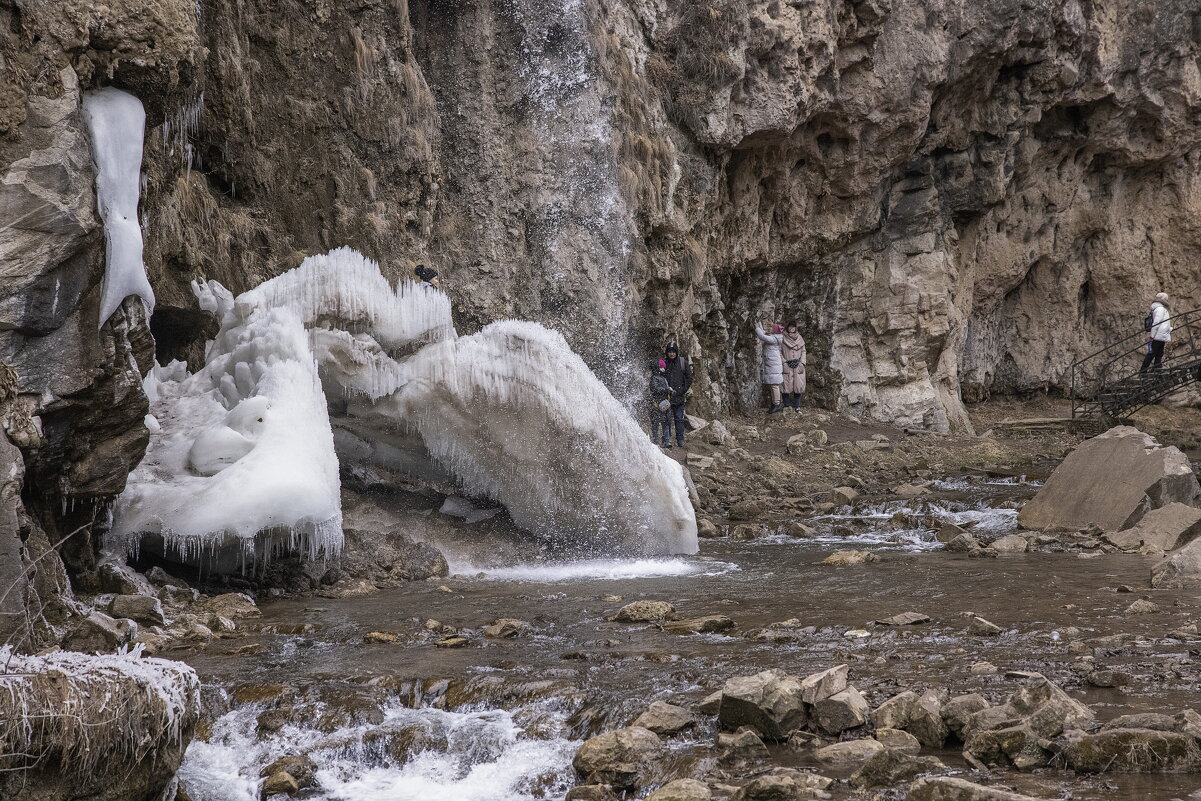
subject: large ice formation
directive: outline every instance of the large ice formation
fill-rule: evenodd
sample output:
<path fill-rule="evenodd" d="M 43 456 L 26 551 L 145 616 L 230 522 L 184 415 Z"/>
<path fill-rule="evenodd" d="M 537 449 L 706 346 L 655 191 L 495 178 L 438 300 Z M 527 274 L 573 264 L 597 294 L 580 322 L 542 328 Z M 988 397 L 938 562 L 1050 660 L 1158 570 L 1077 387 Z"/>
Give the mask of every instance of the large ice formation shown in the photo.
<path fill-rule="evenodd" d="M 127 296 L 137 295 L 145 302 L 148 313 L 154 309 L 154 294 L 147 277 L 142 257 L 143 241 L 138 216 L 145 113 L 141 102 L 132 95 L 111 86 L 84 94 L 82 103 L 83 113 L 90 135 L 95 165 L 98 209 L 104 224 L 106 243 L 106 268 L 103 281 L 99 324 L 103 325 Z"/>
<path fill-rule="evenodd" d="M 116 508 L 112 535 L 135 545 L 145 534 L 158 535 L 173 553 L 191 559 L 241 541 L 243 558 L 285 548 L 306 547 L 311 557 L 336 551 L 341 541 L 336 440 L 344 458 L 368 460 L 420 477 L 453 475 L 467 494 L 503 503 L 520 527 L 579 552 L 637 555 L 696 552 L 696 526 L 681 467 L 662 454 L 558 333 L 530 322 L 500 321 L 464 338 L 454 333 L 448 296 L 427 286 L 406 282 L 390 287 L 375 264 L 347 247 L 307 259 L 295 269 L 234 298 L 216 282 L 194 286 L 202 307 L 221 315 L 222 328 L 209 347 L 206 366 L 193 376 L 179 363 L 156 368 L 145 382 L 159 428 Z M 325 399 L 340 410 L 335 438 Z M 276 533 L 266 545 L 261 533 Z"/>

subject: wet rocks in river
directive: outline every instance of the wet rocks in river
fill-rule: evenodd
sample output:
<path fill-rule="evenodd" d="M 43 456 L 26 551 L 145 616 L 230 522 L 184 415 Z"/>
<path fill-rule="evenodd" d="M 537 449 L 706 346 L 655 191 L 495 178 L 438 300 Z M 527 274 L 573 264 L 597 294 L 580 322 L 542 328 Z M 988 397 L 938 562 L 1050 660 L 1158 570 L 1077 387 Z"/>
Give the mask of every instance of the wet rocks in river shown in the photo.
<path fill-rule="evenodd" d="M 1012 765 L 1019 769 L 1029 769 L 1047 764 L 1050 758 L 1049 739 L 1058 736 L 1067 729 L 1081 728 L 1091 723 L 1095 715 L 1090 710 L 1040 674 L 1025 674 L 1025 686 L 1013 694 L 1004 705 L 984 709 L 970 716 L 963 728 L 965 750 L 981 761 Z"/>
<path fill-rule="evenodd" d="M 92 611 L 87 614 L 74 620 L 67 634 L 62 641 L 63 648 L 70 650 L 96 654 L 114 652 L 121 646 L 129 642 L 133 632 L 126 626 L 121 625 L 118 620 L 106 614 L 96 611 Z"/>
<path fill-rule="evenodd" d="M 673 605 L 664 601 L 640 600 L 629 603 L 620 609 L 610 620 L 617 622 L 630 623 L 646 623 L 659 622 L 675 617 L 675 609 Z"/>
<path fill-rule="evenodd" d="M 314 761 L 307 755 L 294 755 L 280 758 L 261 770 L 260 777 L 268 777 L 268 784 L 272 783 L 270 779 L 280 773 L 285 773 L 296 782 L 297 789 L 304 789 L 315 785 L 317 767 Z"/>
<path fill-rule="evenodd" d="M 769 757 L 769 752 L 761 737 L 751 727 L 744 727 L 731 734 L 723 732 L 718 734 L 717 741 L 717 746 L 719 750 L 719 761 L 727 767 L 741 765 Z"/>
<path fill-rule="evenodd" d="M 648 796 L 646 801 L 711 801 L 712 793 L 707 785 L 694 779 L 678 779 L 668 783 Z"/>
<path fill-rule="evenodd" d="M 995 675 L 998 671 L 997 666 L 987 661 L 983 661 L 971 664 L 969 671 L 972 675 Z"/>
<path fill-rule="evenodd" d="M 952 552 L 967 553 L 980 548 L 979 542 L 970 533 L 961 533 L 946 542 L 945 549 Z"/>
<path fill-rule="evenodd" d="M 613 789 L 610 785 L 588 784 L 575 787 L 568 791 L 565 797 L 565 801 L 621 801 L 621 797 Z"/>
<path fill-rule="evenodd" d="M 1195 738 L 1182 733 L 1138 728 L 1113 728 L 1090 734 L 1077 731 L 1068 734 L 1068 743 L 1063 752 L 1067 764 L 1075 770 L 1085 772 L 1115 771 L 1122 772 L 1193 771 L 1201 767 L 1201 752 Z"/>
<path fill-rule="evenodd" d="M 858 766 L 887 747 L 876 739 L 866 738 L 835 743 L 819 749 L 814 753 L 814 757 L 823 764 L 833 767 L 843 767 Z"/>
<path fill-rule="evenodd" d="M 861 693 L 854 686 L 848 688 L 828 698 L 818 701 L 813 705 L 812 716 L 819 728 L 828 734 L 837 735 L 844 731 L 862 726 L 867 722 L 871 707 Z"/>
<path fill-rule="evenodd" d="M 686 708 L 660 701 L 655 701 L 633 722 L 633 726 L 647 729 L 658 735 L 664 736 L 676 734 L 686 729 L 694 727 L 698 722 L 696 716 Z"/>
<path fill-rule="evenodd" d="M 649 783 L 657 761 L 662 754 L 663 746 L 659 736 L 647 729 L 635 726 L 606 732 L 588 740 L 578 749 L 573 760 L 573 767 L 583 780 L 593 784 L 607 784 L 619 789 L 636 789 Z"/>
<path fill-rule="evenodd" d="M 788 536 L 796 538 L 810 538 L 816 536 L 817 532 L 811 527 L 799 522 L 793 522 L 784 527 L 784 533 Z"/>
<path fill-rule="evenodd" d="M 1085 678 L 1086 683 L 1091 686 L 1101 688 L 1110 688 L 1124 686 L 1130 683 L 1131 677 L 1128 673 L 1118 670 L 1102 669 L 1090 671 Z"/>
<path fill-rule="evenodd" d="M 972 615 L 969 622 L 968 631 L 968 635 L 986 637 L 997 636 L 1001 634 L 1003 629 L 995 624 L 979 616 Z"/>
<path fill-rule="evenodd" d="M 927 615 L 915 612 L 903 612 L 874 622 L 880 625 L 895 626 L 916 625 L 930 622 L 931 618 Z"/>
<path fill-rule="evenodd" d="M 1185 504 L 1173 502 L 1145 514 L 1133 527 L 1117 532 L 1103 535 L 1109 542 L 1125 551 L 1165 552 L 1174 550 L 1196 538 L 1201 532 L 1201 509 Z"/>
<path fill-rule="evenodd" d="M 881 557 L 869 551 L 857 550 L 848 550 L 846 551 L 837 551 L 831 554 L 820 562 L 822 564 L 836 566 L 851 566 L 869 563 L 878 562 Z"/>
<path fill-rule="evenodd" d="M 496 639 L 508 639 L 527 634 L 532 630 L 531 624 L 522 620 L 511 618 L 499 618 L 483 628 L 482 632 L 485 637 Z"/>
<path fill-rule="evenodd" d="M 257 617 L 261 617 L 261 612 L 251 597 L 243 593 L 234 592 L 219 595 L 203 600 L 196 607 L 201 611 L 209 612 L 233 620 Z"/>
<path fill-rule="evenodd" d="M 1159 605 L 1147 599 L 1138 599 L 1130 604 L 1125 610 L 1126 614 L 1131 615 L 1152 614 L 1161 612 Z"/>
<path fill-rule="evenodd" d="M 777 768 L 756 777 L 742 787 L 732 796 L 731 801 L 779 801 L 783 799 L 806 799 L 818 797 L 832 784 L 832 780 L 826 777 L 793 769 Z"/>
<path fill-rule="evenodd" d="M 1009 534 L 999 538 L 991 543 L 989 547 L 999 553 L 1023 553 L 1027 551 L 1028 547 L 1028 542 L 1025 537 L 1017 534 Z"/>
<path fill-rule="evenodd" d="M 764 510 L 761 502 L 754 499 L 748 499 L 737 502 L 731 507 L 729 513 L 730 518 L 734 520 L 755 520 L 762 516 Z"/>
<path fill-rule="evenodd" d="M 272 795 L 282 794 L 291 795 L 299 792 L 300 788 L 298 782 L 291 774 L 286 771 L 280 770 L 268 776 L 262 787 L 262 793 L 264 797 Z"/>
<path fill-rule="evenodd" d="M 911 734 L 902 730 L 884 727 L 875 729 L 875 739 L 884 746 L 907 754 L 916 755 L 921 751 L 921 742 Z"/>
<path fill-rule="evenodd" d="M 809 717 L 802 699 L 802 689 L 800 680 L 777 669 L 771 669 L 752 676 L 730 678 L 723 686 L 718 721 L 726 730 L 736 730 L 743 726 L 750 726 L 767 739 L 785 740 L 791 732 L 804 726 Z"/>
<path fill-rule="evenodd" d="M 907 801 L 1039 801 L 1039 799 L 1000 788 L 982 786 L 957 777 L 930 777 L 917 780 L 912 784 L 906 797 Z"/>
<path fill-rule="evenodd" d="M 829 501 L 835 505 L 835 507 L 848 506 L 854 503 L 859 498 L 859 494 L 854 488 L 844 486 L 842 487 L 837 487 L 831 490 L 828 497 Z"/>
<path fill-rule="evenodd" d="M 801 680 L 801 697 L 803 702 L 811 705 L 830 697 L 847 689 L 849 669 L 847 665 L 838 665 L 830 669 L 809 675 Z"/>
<path fill-rule="evenodd" d="M 990 707 L 990 703 L 981 695 L 973 693 L 958 696 L 949 700 L 942 706 L 941 715 L 950 732 L 963 740 L 963 733 L 972 715 Z"/>
<path fill-rule="evenodd" d="M 908 483 L 898 485 L 892 488 L 893 494 L 899 498 L 908 500 L 913 499 L 929 494 L 930 490 L 923 486 Z"/>
<path fill-rule="evenodd" d="M 735 624 L 732 619 L 724 615 L 708 615 L 702 617 L 666 622 L 663 630 L 676 634 L 717 633 L 723 632 L 733 628 Z"/>
<path fill-rule="evenodd" d="M 698 537 L 709 539 L 721 537 L 721 532 L 717 525 L 710 520 L 705 518 L 701 518 L 697 520 Z"/>
<path fill-rule="evenodd" d="M 939 760 L 933 757 L 923 757 L 906 754 L 896 750 L 885 748 L 868 759 L 850 778 L 850 783 L 853 787 L 865 789 L 895 786 L 925 773 L 945 770 L 945 765 Z"/>
<path fill-rule="evenodd" d="M 948 735 L 948 728 L 942 717 L 942 703 L 939 694 L 933 691 L 928 691 L 920 695 L 911 691 L 905 691 L 882 703 L 873 714 L 873 719 L 877 728 L 893 728 L 908 732 L 916 737 L 922 745 L 932 748 L 941 748 Z"/>
<path fill-rule="evenodd" d="M 1082 443 L 1057 467 L 1034 498 L 1022 508 L 1018 519 L 1023 528 L 1077 530 L 1095 525 L 1106 531 L 1120 531 L 1134 526 L 1147 511 L 1175 502 L 1193 506 L 1201 495 L 1201 488 L 1185 454 L 1174 447 L 1164 447 L 1147 434 L 1128 426 L 1117 426 Z"/>
<path fill-rule="evenodd" d="M 1190 588 L 1201 587 L 1201 539 L 1195 539 L 1153 566 L 1151 572 L 1151 586 L 1158 588 Z"/>

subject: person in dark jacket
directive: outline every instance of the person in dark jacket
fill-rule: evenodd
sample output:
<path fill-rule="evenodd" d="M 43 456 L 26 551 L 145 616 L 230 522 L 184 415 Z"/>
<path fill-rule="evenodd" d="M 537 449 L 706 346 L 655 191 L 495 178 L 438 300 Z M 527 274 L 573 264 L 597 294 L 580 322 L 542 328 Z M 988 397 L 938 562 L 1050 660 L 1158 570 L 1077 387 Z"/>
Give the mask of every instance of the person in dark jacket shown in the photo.
<path fill-rule="evenodd" d="M 650 418 L 650 433 L 652 441 L 664 448 L 670 448 L 672 420 L 670 403 L 672 392 L 666 376 L 666 361 L 662 359 L 652 363 L 646 396 Z"/>
<path fill-rule="evenodd" d="M 440 288 L 440 283 L 437 272 L 431 268 L 426 267 L 424 264 L 419 264 L 414 270 L 415 275 L 417 276 L 421 283 L 426 284 L 435 288 Z"/>
<path fill-rule="evenodd" d="M 670 403 L 670 414 L 674 423 L 676 444 L 679 448 L 684 446 L 686 396 L 690 388 L 693 378 L 692 367 L 685 358 L 680 355 L 678 346 L 674 341 L 666 346 L 666 377 L 672 392 Z"/>

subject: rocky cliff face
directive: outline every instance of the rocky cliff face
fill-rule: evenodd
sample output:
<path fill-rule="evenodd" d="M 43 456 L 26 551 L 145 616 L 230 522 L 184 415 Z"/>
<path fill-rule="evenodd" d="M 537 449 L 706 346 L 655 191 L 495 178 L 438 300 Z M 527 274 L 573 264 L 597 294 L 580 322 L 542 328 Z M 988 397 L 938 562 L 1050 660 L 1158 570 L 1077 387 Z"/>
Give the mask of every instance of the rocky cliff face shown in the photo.
<path fill-rule="evenodd" d="M 25 502 L 61 536 L 98 516 L 145 445 L 138 372 L 149 364 L 147 325 L 135 300 L 97 334 L 96 305 L 103 258 L 87 143 L 78 115 L 79 91 L 112 83 L 141 97 L 149 112 L 143 209 L 147 264 L 159 303 L 150 325 L 160 358 L 196 358 L 214 323 L 192 299 L 187 282 L 203 275 L 241 291 L 328 247 L 351 244 L 399 277 L 421 261 L 439 269 L 456 303 L 461 331 L 510 314 L 554 324 L 620 391 L 638 385 L 641 362 L 673 337 L 696 359 L 696 407 L 707 412 L 758 404 L 754 320 L 796 318 L 809 343 L 813 400 L 860 414 L 939 431 L 966 424 L 962 403 L 995 393 L 1061 386 L 1072 359 L 1137 327 L 1148 295 L 1162 288 L 1191 308 L 1201 247 L 1201 11 L 1190 0 L 946 0 L 857 2 L 508 0 L 504 2 L 273 0 L 122 0 L 104 5 L 1 0 L 0 245 L 0 358 L 16 371 L 4 429 L 25 456 Z M 64 500 L 86 510 L 66 522 L 49 513 Z M 90 544 L 67 553 L 86 573 Z"/>

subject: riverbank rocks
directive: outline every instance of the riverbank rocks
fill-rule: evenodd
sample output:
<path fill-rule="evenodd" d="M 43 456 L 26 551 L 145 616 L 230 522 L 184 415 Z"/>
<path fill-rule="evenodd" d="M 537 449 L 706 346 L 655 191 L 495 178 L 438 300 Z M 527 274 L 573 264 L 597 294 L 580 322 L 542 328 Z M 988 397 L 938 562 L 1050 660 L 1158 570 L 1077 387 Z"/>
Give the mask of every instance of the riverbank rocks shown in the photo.
<path fill-rule="evenodd" d="M 912 784 L 906 797 L 906 801 L 1040 801 L 1039 799 L 1007 790 L 979 785 L 957 777 L 930 777 L 917 780 Z"/>
<path fill-rule="evenodd" d="M 716 743 L 719 750 L 719 762 L 726 766 L 744 765 L 769 757 L 769 751 L 762 738 L 750 727 L 743 727 L 733 734 L 722 732 L 718 734 Z"/>
<path fill-rule="evenodd" d="M 978 636 L 985 637 L 998 636 L 1004 631 L 1001 627 L 979 616 L 971 616 L 968 628 L 968 634 L 972 636 Z"/>
<path fill-rule="evenodd" d="M 742 787 L 731 797 L 731 801 L 803 801 L 807 799 L 824 797 L 824 791 L 834 782 L 826 777 L 789 768 L 775 768 L 767 773 L 756 777 Z"/>
<path fill-rule="evenodd" d="M 801 681 L 801 696 L 804 703 L 811 705 L 830 697 L 847 689 L 849 669 L 847 665 L 839 665 L 827 670 L 809 675 Z"/>
<path fill-rule="evenodd" d="M 839 768 L 859 765 L 866 761 L 877 753 L 885 749 L 885 745 L 875 739 L 868 738 L 835 743 L 817 750 L 813 757 L 823 764 Z"/>
<path fill-rule="evenodd" d="M 1195 539 L 1166 558 L 1155 564 L 1151 570 L 1151 586 L 1157 588 L 1172 588 L 1177 589 L 1201 587 L 1201 539 Z"/>
<path fill-rule="evenodd" d="M 160 602 L 157 598 L 139 595 L 116 595 L 109 606 L 109 613 L 116 618 L 128 618 L 145 625 L 165 625 L 166 619 Z"/>
<path fill-rule="evenodd" d="M 661 622 L 675 616 L 675 608 L 671 603 L 660 601 L 640 600 L 628 604 L 621 608 L 613 617 L 609 618 L 611 621 L 627 623 L 644 623 Z"/>
<path fill-rule="evenodd" d="M 651 731 L 641 727 L 633 726 L 603 733 L 586 741 L 577 751 L 573 760 L 573 767 L 583 780 L 591 784 L 607 784 L 622 790 L 636 789 L 650 782 L 656 762 L 663 752 L 663 745 L 659 737 Z"/>
<path fill-rule="evenodd" d="M 1147 599 L 1138 599 L 1130 604 L 1125 610 L 1126 614 L 1130 615 L 1153 614 L 1158 613 L 1162 610 L 1159 605 Z"/>
<path fill-rule="evenodd" d="M 915 612 L 905 612 L 875 621 L 876 625 L 897 626 L 917 625 L 931 622 L 931 618 L 927 615 Z"/>
<path fill-rule="evenodd" d="M 702 617 L 666 622 L 663 629 L 674 634 L 719 633 L 730 630 L 736 624 L 732 619 L 724 615 L 708 615 Z"/>
<path fill-rule="evenodd" d="M 999 538 L 991 543 L 989 547 L 999 553 L 1023 553 L 1027 551 L 1028 547 L 1028 542 L 1025 537 L 1017 534 L 1009 534 Z"/>
<path fill-rule="evenodd" d="M 809 717 L 802 699 L 802 686 L 798 679 L 777 669 L 771 669 L 752 676 L 730 678 L 723 686 L 718 721 L 726 730 L 736 730 L 743 726 L 750 726 L 767 739 L 785 740 L 791 732 L 804 726 Z"/>
<path fill-rule="evenodd" d="M 1118 532 L 1103 535 L 1110 543 L 1125 551 L 1143 551 L 1152 553 L 1172 551 L 1194 540 L 1201 532 L 1201 508 L 1174 502 L 1148 512 L 1132 527 Z"/>
<path fill-rule="evenodd" d="M 837 551 L 831 554 L 820 562 L 820 564 L 835 566 L 852 566 L 877 562 L 881 559 L 879 556 L 869 551 L 857 550 L 849 550 L 845 551 Z"/>
<path fill-rule="evenodd" d="M 864 725 L 868 720 L 870 705 L 860 692 L 854 686 L 848 688 L 827 698 L 818 701 L 813 705 L 812 716 L 818 727 L 827 734 L 838 735 L 844 731 Z"/>
<path fill-rule="evenodd" d="M 111 653 L 129 642 L 135 634 L 136 625 L 126 621 L 123 626 L 121 621 L 101 612 L 92 610 L 83 616 L 73 620 L 67 634 L 62 641 L 62 648 L 92 654 Z M 128 628 L 132 625 L 134 629 Z"/>
<path fill-rule="evenodd" d="M 843 486 L 832 489 L 829 493 L 828 500 L 837 507 L 848 506 L 854 503 L 859 498 L 859 494 L 854 488 Z"/>
<path fill-rule="evenodd" d="M 1090 734 L 1077 731 L 1068 734 L 1063 756 L 1068 765 L 1075 770 L 1085 772 L 1177 772 L 1194 771 L 1201 767 L 1201 751 L 1195 738 L 1182 733 L 1142 728 L 1113 728 Z"/>
<path fill-rule="evenodd" d="M 964 731 L 972 715 L 992 706 L 983 696 L 974 693 L 957 696 L 944 703 L 941 710 L 942 717 L 950 732 L 962 740 Z"/>
<path fill-rule="evenodd" d="M 886 747 L 897 750 L 903 753 L 914 755 L 920 753 L 921 747 L 920 741 L 910 733 L 902 730 L 890 728 L 876 728 L 875 739 Z"/>
<path fill-rule="evenodd" d="M 712 793 L 708 786 L 701 782 L 694 779 L 679 779 L 670 782 L 649 795 L 645 801 L 711 801 Z"/>
<path fill-rule="evenodd" d="M 1201 496 L 1201 488 L 1185 454 L 1174 447 L 1164 447 L 1147 434 L 1128 426 L 1119 426 L 1079 444 L 1055 470 L 1034 498 L 1022 508 L 1018 520 L 1024 528 L 1041 529 L 1082 530 L 1095 525 L 1106 531 L 1120 531 L 1133 527 L 1149 511 L 1176 502 L 1192 506 Z"/>
<path fill-rule="evenodd" d="M 198 610 L 218 615 L 235 621 L 240 619 L 261 617 L 261 612 L 251 597 L 243 593 L 234 592 L 219 595 L 203 600 L 196 605 Z"/>
<path fill-rule="evenodd" d="M 851 776 L 849 780 L 852 787 L 863 789 L 869 789 L 879 787 L 892 787 L 914 778 L 922 774 L 945 770 L 946 766 L 938 758 L 914 756 L 895 750 L 886 748 L 871 757 L 857 770 Z"/>
<path fill-rule="evenodd" d="M 932 748 L 941 748 L 945 742 L 949 732 L 948 728 L 942 717 L 942 699 L 936 691 L 928 691 L 920 695 L 911 691 L 905 691 L 882 703 L 873 714 L 873 719 L 877 727 L 897 729 L 910 733 L 924 746 Z"/>
<path fill-rule="evenodd" d="M 981 546 L 974 536 L 969 533 L 963 533 L 955 536 L 947 542 L 944 547 L 947 551 L 959 553 L 968 553 L 980 549 Z"/>
<path fill-rule="evenodd" d="M 686 708 L 660 701 L 655 701 L 633 722 L 632 726 L 646 729 L 660 736 L 672 735 L 695 726 L 698 722 L 696 716 Z"/>
<path fill-rule="evenodd" d="M 1039 673 L 1022 674 L 1026 685 L 1013 693 L 1005 704 L 986 708 L 971 715 L 963 726 L 965 750 L 981 761 L 1012 765 L 1021 771 L 1047 764 L 1050 758 L 1050 738 L 1056 737 L 1068 729 L 1077 729 L 1090 725 L 1094 718 L 1093 712 Z"/>

